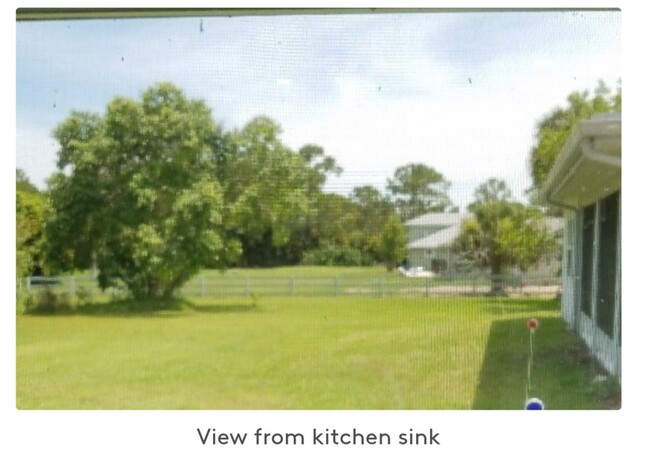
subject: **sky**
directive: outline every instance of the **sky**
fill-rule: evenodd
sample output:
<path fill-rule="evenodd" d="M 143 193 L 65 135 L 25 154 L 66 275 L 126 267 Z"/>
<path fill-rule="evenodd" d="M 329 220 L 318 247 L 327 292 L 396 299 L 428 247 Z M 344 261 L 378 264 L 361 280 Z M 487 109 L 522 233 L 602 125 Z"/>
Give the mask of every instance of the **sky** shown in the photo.
<path fill-rule="evenodd" d="M 621 77 L 621 16 L 617 11 L 460 12 L 252 16 L 20 22 L 16 25 L 16 167 L 23 169 L 35 184 L 44 189 L 46 178 L 55 171 L 57 145 L 50 132 L 74 110 L 103 114 L 107 103 L 117 96 L 136 98 L 157 81 L 170 81 L 182 88 L 188 97 L 206 100 L 215 118 L 225 129 L 240 128 L 256 115 L 269 115 L 283 127 L 282 141 L 295 150 L 308 143 L 318 144 L 342 166 L 344 173 L 327 181 L 326 191 L 348 194 L 355 186 L 370 184 L 382 189 L 396 168 L 411 163 L 424 163 L 440 172 L 451 182 L 450 197 L 461 210 L 472 201 L 475 188 L 491 176 L 506 180 L 517 199 L 525 200 L 525 191 L 531 184 L 527 160 L 534 141 L 535 123 L 554 108 L 563 105 L 571 91 L 593 90 L 601 79 L 613 89 Z"/>

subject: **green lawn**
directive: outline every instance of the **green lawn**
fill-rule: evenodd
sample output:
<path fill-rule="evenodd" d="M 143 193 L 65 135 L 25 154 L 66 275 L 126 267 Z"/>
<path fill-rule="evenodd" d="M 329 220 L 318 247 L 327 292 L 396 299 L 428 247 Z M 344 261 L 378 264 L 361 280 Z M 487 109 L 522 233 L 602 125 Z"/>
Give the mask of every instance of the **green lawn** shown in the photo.
<path fill-rule="evenodd" d="M 521 409 L 524 404 L 528 349 L 527 318 L 537 317 L 541 324 L 536 339 L 531 395 L 542 398 L 549 409 L 597 409 L 617 407 L 619 396 L 616 384 L 591 382 L 599 370 L 576 339 L 564 331 L 556 301 L 527 299 L 447 298 L 301 297 L 264 297 L 231 299 L 196 299 L 169 310 L 134 313 L 125 312 L 128 304 L 95 305 L 66 316 L 17 316 L 17 405 L 19 409 Z"/>

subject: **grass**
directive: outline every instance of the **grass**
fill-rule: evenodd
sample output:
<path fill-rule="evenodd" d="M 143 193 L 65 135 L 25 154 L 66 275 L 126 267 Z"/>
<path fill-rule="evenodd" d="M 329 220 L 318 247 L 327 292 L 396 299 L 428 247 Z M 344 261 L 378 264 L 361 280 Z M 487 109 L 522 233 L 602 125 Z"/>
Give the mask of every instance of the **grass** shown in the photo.
<path fill-rule="evenodd" d="M 17 408 L 26 409 L 522 409 L 525 397 L 528 345 L 527 318 L 538 317 L 541 325 L 537 333 L 531 395 L 542 398 L 549 409 L 601 409 L 617 407 L 620 393 L 617 384 L 592 382 L 600 369 L 590 360 L 578 340 L 564 331 L 556 301 L 527 299 L 330 297 L 324 298 L 278 297 L 250 297 L 217 300 L 198 298 L 134 312 L 134 303 L 116 302 L 82 307 L 74 314 L 62 316 L 17 316 Z"/>

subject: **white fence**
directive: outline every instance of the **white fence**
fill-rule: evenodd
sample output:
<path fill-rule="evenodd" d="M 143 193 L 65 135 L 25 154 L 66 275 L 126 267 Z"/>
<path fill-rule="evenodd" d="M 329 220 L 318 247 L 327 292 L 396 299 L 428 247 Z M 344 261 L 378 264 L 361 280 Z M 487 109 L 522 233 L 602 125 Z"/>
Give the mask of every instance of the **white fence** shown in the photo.
<path fill-rule="evenodd" d="M 353 276 L 274 276 L 234 275 L 212 273 L 194 277 L 179 290 L 178 295 L 186 297 L 247 297 L 252 295 L 263 296 L 324 296 L 357 295 L 382 297 L 387 296 L 438 296 L 461 295 L 485 295 L 491 292 L 494 280 L 501 284 L 506 294 L 513 296 L 557 296 L 561 290 L 561 278 L 548 278 L 517 276 L 494 279 L 489 277 L 476 275 L 450 278 L 407 278 L 396 275 L 370 276 L 363 275 Z M 26 279 L 25 284 L 28 291 L 35 292 L 48 289 L 57 294 L 64 294 L 72 298 L 97 299 L 119 299 L 128 297 L 128 292 L 122 288 L 111 288 L 106 291 L 100 291 L 96 279 L 90 276 L 62 276 L 58 277 L 33 277 Z"/>

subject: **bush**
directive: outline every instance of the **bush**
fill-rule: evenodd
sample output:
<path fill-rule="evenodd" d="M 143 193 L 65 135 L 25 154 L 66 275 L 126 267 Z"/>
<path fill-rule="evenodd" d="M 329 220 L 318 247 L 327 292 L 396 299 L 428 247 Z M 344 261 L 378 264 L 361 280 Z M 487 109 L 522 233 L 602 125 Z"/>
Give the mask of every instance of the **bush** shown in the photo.
<path fill-rule="evenodd" d="M 16 312 L 19 314 L 24 314 L 34 307 L 34 297 L 31 293 L 24 291 L 19 290 L 17 294 L 16 305 Z"/>
<path fill-rule="evenodd" d="M 303 258 L 302 264 L 306 265 L 327 266 L 360 266 L 368 263 L 364 258 L 360 250 L 351 247 L 333 244 L 326 244 L 324 246 L 307 252 Z"/>
<path fill-rule="evenodd" d="M 88 288 L 84 286 L 81 286 L 76 289 L 77 304 L 81 306 L 85 306 L 89 305 L 92 301 L 92 294 Z"/>
<path fill-rule="evenodd" d="M 30 301 L 25 303 L 24 312 L 28 314 L 59 314 L 71 312 L 71 308 L 68 294 L 64 293 L 57 295 L 50 289 L 44 289 L 37 294 L 35 300 L 32 294 L 30 297 Z"/>

